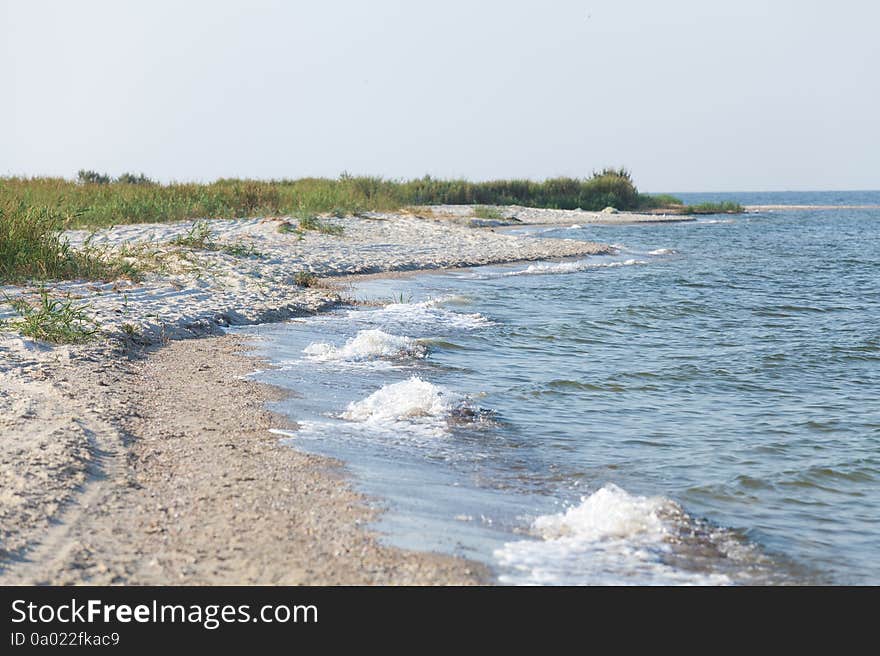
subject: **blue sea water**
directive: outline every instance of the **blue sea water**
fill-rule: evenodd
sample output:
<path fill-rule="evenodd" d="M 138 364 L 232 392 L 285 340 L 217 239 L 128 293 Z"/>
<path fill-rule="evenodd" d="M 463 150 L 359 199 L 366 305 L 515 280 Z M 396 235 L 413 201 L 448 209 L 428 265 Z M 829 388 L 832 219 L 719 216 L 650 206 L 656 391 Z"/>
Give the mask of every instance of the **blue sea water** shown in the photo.
<path fill-rule="evenodd" d="M 262 337 L 259 348 L 278 368 L 258 373 L 258 379 L 291 389 L 292 397 L 274 406 L 300 424 L 300 429 L 278 437 L 294 446 L 342 459 L 359 487 L 386 509 L 376 527 L 390 544 L 451 553 L 486 562 L 504 584 L 880 583 L 880 209 L 867 208 L 711 216 L 687 223 L 572 227 L 522 226 L 513 230 L 545 237 L 594 240 L 618 245 L 617 255 L 556 262 L 516 264 L 367 281 L 353 288 L 354 298 L 391 303 L 346 307 L 317 317 L 246 329 Z M 747 204 L 880 204 L 880 192 L 730 195 Z"/>

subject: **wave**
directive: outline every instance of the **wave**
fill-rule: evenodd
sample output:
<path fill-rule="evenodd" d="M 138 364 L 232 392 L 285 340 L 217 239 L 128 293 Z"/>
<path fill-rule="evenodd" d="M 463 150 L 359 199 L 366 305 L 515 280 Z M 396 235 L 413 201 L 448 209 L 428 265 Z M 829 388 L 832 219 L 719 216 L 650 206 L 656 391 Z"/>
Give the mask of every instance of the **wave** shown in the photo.
<path fill-rule="evenodd" d="M 362 400 L 351 403 L 341 417 L 347 420 L 361 422 L 371 421 L 378 422 L 399 421 L 408 419 L 435 418 L 445 417 L 464 398 L 443 387 L 423 380 L 417 376 L 413 376 L 407 380 L 386 385 Z"/>
<path fill-rule="evenodd" d="M 494 553 L 506 573 L 500 578 L 503 583 L 573 585 L 598 584 L 687 584 L 708 585 L 731 584 L 740 570 L 757 572 L 759 560 L 753 548 L 739 540 L 729 531 L 712 527 L 691 517 L 676 503 L 668 498 L 633 495 L 613 484 L 608 484 L 565 511 L 539 517 L 531 524 L 531 533 L 539 540 L 524 540 L 508 543 Z"/>
<path fill-rule="evenodd" d="M 420 302 L 402 303 L 392 303 L 368 312 L 354 310 L 350 312 L 350 316 L 362 319 L 369 319 L 382 323 L 392 322 L 410 325 L 415 324 L 420 325 L 427 324 L 433 326 L 437 325 L 459 329 L 469 330 L 494 325 L 493 321 L 478 313 L 465 313 L 453 311 L 441 307 L 444 303 L 461 304 L 465 302 L 464 296 L 448 295 Z"/>
<path fill-rule="evenodd" d="M 364 427 L 382 432 L 391 432 L 398 436 L 402 433 L 430 434 L 435 436 L 448 433 L 453 425 L 472 425 L 490 421 L 493 413 L 474 404 L 468 396 L 454 392 L 440 385 L 435 385 L 415 375 L 406 380 L 385 385 L 362 400 L 350 403 L 346 409 L 339 417 Z"/>
<path fill-rule="evenodd" d="M 656 256 L 674 254 L 678 252 L 673 249 L 667 248 L 659 248 L 648 252 L 648 255 Z"/>
<path fill-rule="evenodd" d="M 321 362 L 333 361 L 362 362 L 377 359 L 422 358 L 426 356 L 427 350 L 423 344 L 409 337 L 390 334 L 378 329 L 360 330 L 355 337 L 348 339 L 343 345 L 338 347 L 332 344 L 321 342 L 316 342 L 309 345 L 302 351 L 309 359 Z"/>
<path fill-rule="evenodd" d="M 606 268 L 635 265 L 648 264 L 645 260 L 629 259 L 624 261 L 602 262 L 597 262 L 586 260 L 581 260 L 569 262 L 532 264 L 523 270 L 508 272 L 502 275 L 507 276 L 560 274 L 578 272 L 596 268 Z"/>

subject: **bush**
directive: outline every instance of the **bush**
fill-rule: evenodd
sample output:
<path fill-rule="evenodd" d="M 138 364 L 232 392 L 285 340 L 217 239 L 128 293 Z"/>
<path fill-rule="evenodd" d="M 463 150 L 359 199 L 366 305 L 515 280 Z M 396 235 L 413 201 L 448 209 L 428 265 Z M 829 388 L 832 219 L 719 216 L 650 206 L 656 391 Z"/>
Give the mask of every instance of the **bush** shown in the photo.
<path fill-rule="evenodd" d="M 116 179 L 116 183 L 135 185 L 150 185 L 157 184 L 151 180 L 142 173 L 138 174 L 128 173 L 124 173 Z"/>
<path fill-rule="evenodd" d="M 105 185 L 111 182 L 110 176 L 106 174 L 102 174 L 92 170 L 79 170 L 77 176 L 78 181 L 83 184 L 96 184 Z"/>

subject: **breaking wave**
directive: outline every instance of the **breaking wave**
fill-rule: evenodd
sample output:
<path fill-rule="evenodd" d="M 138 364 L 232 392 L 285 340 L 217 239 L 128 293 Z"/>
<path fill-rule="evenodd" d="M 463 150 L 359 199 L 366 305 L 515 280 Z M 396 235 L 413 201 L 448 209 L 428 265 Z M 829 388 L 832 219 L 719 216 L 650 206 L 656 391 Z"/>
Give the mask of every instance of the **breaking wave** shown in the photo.
<path fill-rule="evenodd" d="M 538 517 L 531 525 L 531 533 L 539 540 L 524 540 L 508 543 L 495 552 L 495 557 L 506 572 L 501 578 L 504 583 L 541 585 L 636 584 L 684 584 L 707 585 L 732 584 L 744 572 L 756 572 L 760 567 L 760 557 L 753 548 L 741 541 L 730 531 L 718 529 L 691 517 L 676 503 L 668 498 L 633 495 L 613 484 L 608 484 L 563 512 Z"/>
<path fill-rule="evenodd" d="M 371 317 L 376 321 L 381 323 L 392 322 L 399 324 L 411 324 L 449 327 L 459 329 L 476 329 L 492 325 L 492 321 L 478 313 L 465 313 L 448 310 L 441 306 L 445 303 L 460 303 L 463 297 L 451 295 L 420 302 L 402 303 L 392 303 L 368 312 L 351 311 L 350 315 L 363 319 Z"/>
<path fill-rule="evenodd" d="M 423 344 L 409 337 L 390 334 L 378 329 L 371 329 L 360 331 L 341 346 L 320 342 L 316 342 L 309 345 L 302 351 L 309 359 L 321 362 L 334 361 L 361 362 L 380 359 L 421 358 L 426 357 L 427 349 Z"/>
<path fill-rule="evenodd" d="M 624 261 L 602 262 L 597 262 L 586 260 L 581 260 L 569 262 L 530 264 L 526 269 L 504 273 L 505 276 L 534 275 L 541 275 L 571 273 L 583 271 L 598 268 L 606 268 L 635 265 L 648 264 L 645 260 L 629 259 Z"/>
<path fill-rule="evenodd" d="M 452 425 L 473 424 L 491 420 L 492 412 L 474 405 L 470 397 L 431 383 L 417 376 L 413 376 L 406 380 L 385 385 L 362 400 L 350 403 L 340 418 L 370 429 L 398 434 L 415 432 L 421 434 L 442 435 L 448 433 Z"/>

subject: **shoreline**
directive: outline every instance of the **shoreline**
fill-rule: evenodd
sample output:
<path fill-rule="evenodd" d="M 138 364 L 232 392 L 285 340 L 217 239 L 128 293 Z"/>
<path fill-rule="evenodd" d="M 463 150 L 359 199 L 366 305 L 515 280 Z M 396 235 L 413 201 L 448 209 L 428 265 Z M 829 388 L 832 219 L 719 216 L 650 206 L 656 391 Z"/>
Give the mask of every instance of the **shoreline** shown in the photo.
<path fill-rule="evenodd" d="M 285 421 L 263 407 L 280 392 L 244 378 L 258 360 L 243 353 L 243 338 L 221 334 L 224 326 L 273 322 L 328 310 L 342 302 L 338 291 L 362 276 L 396 277 L 453 268 L 609 254 L 612 247 L 591 242 L 507 235 L 490 227 L 463 225 L 448 218 L 386 215 L 336 220 L 344 236 L 308 233 L 296 241 L 278 231 L 280 219 L 215 220 L 209 226 L 222 241 L 248 244 L 263 255 L 243 258 L 220 252 L 189 253 L 201 266 L 151 273 L 142 283 L 55 283 L 51 293 L 67 294 L 89 307 L 100 322 L 103 340 L 81 345 L 55 346 L 0 332 L 0 483 L 0 583 L 211 584 L 302 583 L 349 584 L 485 584 L 494 581 L 487 566 L 444 555 L 411 552 L 381 545 L 364 525 L 380 511 L 352 489 L 341 463 L 284 446 L 267 430 Z M 99 232 L 94 241 L 115 248 L 135 242 L 175 254 L 164 245 L 189 230 L 196 222 L 126 226 Z M 305 270 L 321 278 L 329 287 L 305 288 L 293 284 L 294 273 Z M 569 212 L 540 210 L 558 224 L 570 223 Z M 605 214 L 600 220 L 618 224 L 624 217 Z M 27 296 L 33 289 L 5 288 Z M 71 242 L 86 237 L 74 231 Z"/>
<path fill-rule="evenodd" d="M 226 584 L 317 585 L 374 584 L 415 585 L 492 583 L 492 576 L 484 565 L 439 554 L 410 552 L 380 544 L 367 524 L 380 510 L 351 488 L 342 463 L 283 445 L 268 429 L 289 427 L 291 423 L 266 408 L 266 403 L 283 397 L 283 391 L 245 377 L 263 362 L 248 353 L 250 339 L 228 335 L 193 341 L 177 341 L 130 356 L 127 384 L 122 385 L 124 413 L 114 417 L 115 431 L 96 436 L 102 453 L 77 490 L 32 549 L 7 559 L 0 578 L 4 584 L 56 584 L 199 585 Z M 201 379 L 193 385 L 193 371 L 198 371 Z"/>
<path fill-rule="evenodd" d="M 245 244 L 262 252 L 260 257 L 237 257 L 218 251 L 181 252 L 168 245 L 196 222 L 126 226 L 100 232 L 92 238 L 106 248 L 138 247 L 154 258 L 174 257 L 172 265 L 137 282 L 65 282 L 46 286 L 53 297 L 67 295 L 100 321 L 101 339 L 78 345 L 50 345 L 8 331 L 0 333 L 0 582 L 9 584 L 387 583 L 391 584 L 486 583 L 493 580 L 485 566 L 446 556 L 402 551 L 380 545 L 364 525 L 379 511 L 351 489 L 341 464 L 280 445 L 267 428 L 284 424 L 263 407 L 277 392 L 241 378 L 255 367 L 233 336 L 215 337 L 226 326 L 272 322 L 331 309 L 341 301 L 337 291 L 295 285 L 294 273 L 305 270 L 343 285 L 350 274 L 405 275 L 448 267 L 602 254 L 612 249 L 602 244 L 510 236 L 436 220 L 399 215 L 336 220 L 344 236 L 310 232 L 296 239 L 277 230 L 282 220 L 215 220 L 208 225 L 223 242 Z M 33 299 L 36 288 L 6 286 L 5 293 Z M 228 515 L 238 500 L 247 500 L 257 511 Z M 88 235 L 71 231 L 69 238 L 75 247 Z M 178 407 L 178 413 L 164 413 L 164 406 Z M 226 418 L 212 429 L 208 422 Z"/>

